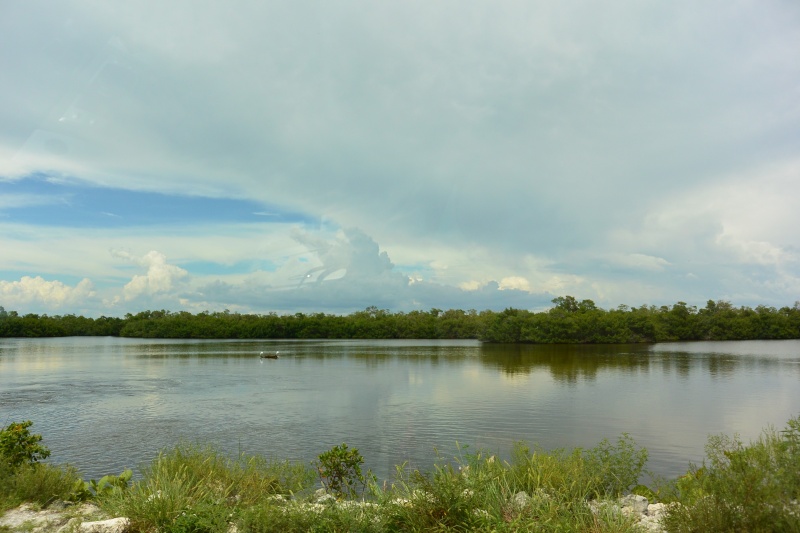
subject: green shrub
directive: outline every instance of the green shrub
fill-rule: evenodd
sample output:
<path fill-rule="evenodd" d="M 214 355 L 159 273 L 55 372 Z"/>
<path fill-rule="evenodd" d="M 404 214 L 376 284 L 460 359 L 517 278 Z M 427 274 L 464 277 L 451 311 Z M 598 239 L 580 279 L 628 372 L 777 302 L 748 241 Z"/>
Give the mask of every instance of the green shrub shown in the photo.
<path fill-rule="evenodd" d="M 701 467 L 694 467 L 674 484 L 675 500 L 682 505 L 673 507 L 666 518 L 667 529 L 678 532 L 701 531 L 746 531 L 751 532 L 800 531 L 800 511 L 796 501 L 800 495 L 800 417 L 789 420 L 786 430 L 778 432 L 771 428 L 764 430 L 758 440 L 747 445 L 743 444 L 738 436 L 729 437 L 723 435 L 710 437 L 706 449 L 707 458 Z"/>
<path fill-rule="evenodd" d="M 642 448 L 637 449 L 634 440 L 624 432 L 618 439 L 615 445 L 604 439 L 595 447 L 585 451 L 583 455 L 588 473 L 596 478 L 596 488 L 591 496 L 598 497 L 616 497 L 626 493 L 637 485 L 647 461 L 648 455 L 646 449 Z"/>
<path fill-rule="evenodd" d="M 57 466 L 39 463 L 50 455 L 50 450 L 41 444 L 42 439 L 41 435 L 30 433 L 31 421 L 11 422 L 0 430 L 0 507 L 9 508 L 24 502 L 31 502 L 46 505 L 55 500 L 73 500 L 80 499 L 83 482 L 75 469 L 67 465 Z"/>
<path fill-rule="evenodd" d="M 92 479 L 84 484 L 84 492 L 87 497 L 99 497 L 108 496 L 116 492 L 120 492 L 125 490 L 129 487 L 129 483 L 133 473 L 131 469 L 127 469 L 118 475 L 109 474 L 104 476 L 98 480 Z"/>
<path fill-rule="evenodd" d="M 356 497 L 359 493 L 363 494 L 369 483 L 375 481 L 369 469 L 365 475 L 361 470 L 364 460 L 356 448 L 349 449 L 346 443 L 342 443 L 319 455 L 315 463 L 320 479 L 327 491 L 340 498 L 348 496 Z"/>
<path fill-rule="evenodd" d="M 49 457 L 51 451 L 41 444 L 42 436 L 38 434 L 31 434 L 28 428 L 33 424 L 31 420 L 20 422 L 13 422 L 0 429 L 0 460 L 5 463 L 13 467 L 25 464 L 33 464 Z"/>

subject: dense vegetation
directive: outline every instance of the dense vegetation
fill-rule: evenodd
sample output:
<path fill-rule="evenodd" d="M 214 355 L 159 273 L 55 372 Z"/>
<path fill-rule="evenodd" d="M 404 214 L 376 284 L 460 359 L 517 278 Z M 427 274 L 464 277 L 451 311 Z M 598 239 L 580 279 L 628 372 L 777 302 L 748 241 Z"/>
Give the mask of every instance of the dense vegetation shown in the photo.
<path fill-rule="evenodd" d="M 157 338 L 316 339 L 320 338 L 427 339 L 478 339 L 488 342 L 515 343 L 630 343 L 699 340 L 787 339 L 800 337 L 800 301 L 792 307 L 735 307 L 727 302 L 709 300 L 702 310 L 681 301 L 671 306 L 620 307 L 610 310 L 599 309 L 591 300 L 578 301 L 571 296 L 554 298 L 554 307 L 547 311 L 537 312 L 510 308 L 500 312 L 467 310 L 432 310 L 393 313 L 373 307 L 344 316 L 320 313 L 278 315 L 274 313 L 263 315 L 222 312 L 192 314 L 188 312 L 145 311 L 120 318 L 105 316 L 95 319 L 72 315 L 54 316 L 7 312 L 0 306 L 0 337 L 110 336 Z"/>
<path fill-rule="evenodd" d="M 130 518 L 130 532 L 197 533 L 323 531 L 382 532 L 405 531 L 573 531 L 631 533 L 642 531 L 633 518 L 605 503 L 631 491 L 668 505 L 660 526 L 671 532 L 800 531 L 800 416 L 790 420 L 782 432 L 768 427 L 759 439 L 746 445 L 736 437 L 710 436 L 706 461 L 676 480 L 659 482 L 650 488 L 638 484 L 648 455 L 625 434 L 614 443 L 605 440 L 593 448 L 549 451 L 517 444 L 508 462 L 486 452 L 465 453 L 426 472 L 398 465 L 396 477 L 381 483 L 361 471 L 363 459 L 356 449 L 342 445 L 322 454 L 311 464 L 265 459 L 259 456 L 227 457 L 211 448 L 184 444 L 162 453 L 140 471 L 139 478 L 131 483 L 131 471 L 84 483 L 73 468 L 38 462 L 49 453 L 40 443 L 41 437 L 29 433 L 30 422 L 14 423 L 0 430 L 0 513 L 28 500 L 46 506 L 58 500 L 94 500 L 110 515 Z"/>

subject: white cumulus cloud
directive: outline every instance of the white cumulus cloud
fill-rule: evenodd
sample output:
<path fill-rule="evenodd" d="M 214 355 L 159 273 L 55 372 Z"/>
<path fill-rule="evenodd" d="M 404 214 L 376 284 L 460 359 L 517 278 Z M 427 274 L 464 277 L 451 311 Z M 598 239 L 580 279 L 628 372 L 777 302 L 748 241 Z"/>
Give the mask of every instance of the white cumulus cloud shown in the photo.
<path fill-rule="evenodd" d="M 504 278 L 500 281 L 499 286 L 501 290 L 514 289 L 526 291 L 530 291 L 531 289 L 529 281 L 523 277 L 519 276 L 512 276 Z"/>
<path fill-rule="evenodd" d="M 18 281 L 6 281 L 0 280 L 0 299 L 6 308 L 13 308 L 21 306 L 40 305 L 53 308 L 68 306 L 72 307 L 83 305 L 83 300 L 94 297 L 95 293 L 93 285 L 89 279 L 85 278 L 72 287 L 58 280 L 49 281 L 39 276 L 34 277 L 24 276 Z"/>
<path fill-rule="evenodd" d="M 124 300 L 129 301 L 142 296 L 150 296 L 158 294 L 168 293 L 176 289 L 188 276 L 188 272 L 180 267 L 167 263 L 167 258 L 163 253 L 153 250 L 143 256 L 139 257 L 123 251 L 114 252 L 115 256 L 147 268 L 146 274 L 137 274 L 122 288 Z"/>

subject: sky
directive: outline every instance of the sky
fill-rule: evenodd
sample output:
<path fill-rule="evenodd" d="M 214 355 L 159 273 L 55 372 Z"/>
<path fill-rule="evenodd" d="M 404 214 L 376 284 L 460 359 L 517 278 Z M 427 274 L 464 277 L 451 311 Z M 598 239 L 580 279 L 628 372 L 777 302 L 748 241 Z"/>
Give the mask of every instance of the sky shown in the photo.
<path fill-rule="evenodd" d="M 348 314 L 372 306 L 390 310 L 547 308 L 558 295 L 593 300 L 599 307 L 687 304 L 703 307 L 707 300 L 726 300 L 738 306 L 792 306 L 800 295 L 800 4 L 794 0 L 615 0 L 611 2 L 447 0 L 432 1 L 197 1 L 0 0 L 0 306 L 23 313 L 121 316 L 146 310 Z"/>

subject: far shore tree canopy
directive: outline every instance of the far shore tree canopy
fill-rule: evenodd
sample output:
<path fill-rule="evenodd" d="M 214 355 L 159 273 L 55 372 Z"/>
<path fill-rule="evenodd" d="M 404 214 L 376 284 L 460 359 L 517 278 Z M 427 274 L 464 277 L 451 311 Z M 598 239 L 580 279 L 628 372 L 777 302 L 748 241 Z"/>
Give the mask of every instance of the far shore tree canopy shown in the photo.
<path fill-rule="evenodd" d="M 346 316 L 321 313 L 269 314 L 241 314 L 228 311 L 199 313 L 159 311 L 144 311 L 119 317 L 88 318 L 71 314 L 56 316 L 17 313 L 0 307 L 0 337 L 112 336 L 150 338 L 219 339 L 476 339 L 487 342 L 511 343 L 638 343 L 703 340 L 791 339 L 800 338 L 800 301 L 789 307 L 735 307 L 728 302 L 709 300 L 702 310 L 680 301 L 671 306 L 622 306 L 609 310 L 598 308 L 592 300 L 564 296 L 553 299 L 554 308 L 540 312 L 509 308 L 501 312 L 452 309 L 393 313 L 373 306 Z"/>

